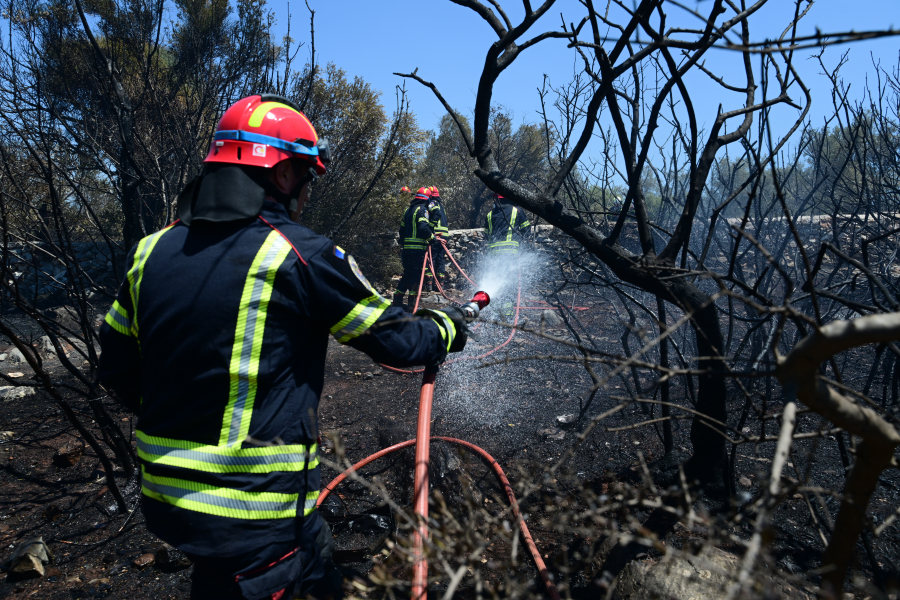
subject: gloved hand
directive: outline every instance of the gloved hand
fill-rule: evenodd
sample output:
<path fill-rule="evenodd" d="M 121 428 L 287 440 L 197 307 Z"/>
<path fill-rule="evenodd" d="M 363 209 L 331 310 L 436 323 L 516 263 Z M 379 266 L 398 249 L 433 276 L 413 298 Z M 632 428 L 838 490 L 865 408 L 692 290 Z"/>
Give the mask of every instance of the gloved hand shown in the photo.
<path fill-rule="evenodd" d="M 436 239 L 434 235 L 432 235 L 426 239 L 426 244 L 431 245 L 435 240 Z"/>
<path fill-rule="evenodd" d="M 428 317 L 435 321 L 442 328 L 452 327 L 454 331 L 452 332 L 453 338 L 452 342 L 449 348 L 449 352 L 459 352 L 463 350 L 467 341 L 467 337 L 466 314 L 458 307 L 451 306 L 440 310 L 422 309 L 416 312 L 416 316 Z"/>

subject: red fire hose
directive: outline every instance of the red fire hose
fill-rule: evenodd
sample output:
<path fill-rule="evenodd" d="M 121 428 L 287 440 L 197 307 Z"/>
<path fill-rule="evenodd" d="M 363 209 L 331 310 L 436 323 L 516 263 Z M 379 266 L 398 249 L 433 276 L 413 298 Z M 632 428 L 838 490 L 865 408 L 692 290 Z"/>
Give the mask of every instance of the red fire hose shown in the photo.
<path fill-rule="evenodd" d="M 427 534 L 428 502 L 428 478 L 429 444 L 422 440 L 440 440 L 467 448 L 477 453 L 488 462 L 501 482 L 510 502 L 511 507 L 524 539 L 547 590 L 553 600 L 560 600 L 560 596 L 522 515 L 512 487 L 501 466 L 488 452 L 469 442 L 459 439 L 440 436 L 430 438 L 431 411 L 435 376 L 435 372 L 424 374 L 420 398 L 420 408 L 417 427 L 417 439 L 399 443 L 375 453 L 358 462 L 335 478 L 324 487 L 317 501 L 317 506 L 321 506 L 333 490 L 352 473 L 384 456 L 416 444 L 415 473 L 415 511 L 421 520 L 414 535 L 414 551 L 416 559 L 413 569 L 412 600 L 425 600 L 427 588 L 427 562 L 424 558 L 423 547 Z"/>
<path fill-rule="evenodd" d="M 425 369 L 421 388 L 416 439 L 397 444 L 367 457 L 339 475 L 324 488 L 317 501 L 317 506 L 321 505 L 333 490 L 352 472 L 381 457 L 416 443 L 414 485 L 415 494 L 414 509 L 419 521 L 413 536 L 414 558 L 412 585 L 412 600 L 425 600 L 427 596 L 427 561 L 424 555 L 424 544 L 427 536 L 430 446 L 430 427 L 435 380 L 438 370 L 436 366 Z M 438 439 L 466 447 L 478 453 L 491 464 L 509 498 L 511 507 L 548 592 L 553 600 L 560 600 L 560 596 L 553 582 L 521 514 L 511 486 L 498 462 L 484 450 L 468 442 L 452 438 L 438 437 Z M 490 301 L 483 292 L 479 292 L 472 301 L 482 308 Z M 515 328 L 505 343 L 478 358 L 486 356 L 507 344 L 515 333 Z M 477 317 L 477 308 L 472 316 Z"/>
<path fill-rule="evenodd" d="M 469 277 L 456 261 L 449 249 L 445 240 L 439 237 L 443 249 L 453 263 L 462 275 L 468 280 L 470 284 L 474 286 L 476 285 L 473 280 Z"/>
<path fill-rule="evenodd" d="M 412 598 L 418 600 L 427 598 L 427 562 L 424 556 L 424 542 L 427 535 L 430 447 L 430 430 L 433 395 L 437 368 L 427 369 L 423 377 L 420 395 L 420 402 L 417 427 L 414 480 L 415 499 L 414 508 L 419 520 L 418 528 L 414 534 L 414 546 L 415 562 L 413 567 L 412 590 Z"/>

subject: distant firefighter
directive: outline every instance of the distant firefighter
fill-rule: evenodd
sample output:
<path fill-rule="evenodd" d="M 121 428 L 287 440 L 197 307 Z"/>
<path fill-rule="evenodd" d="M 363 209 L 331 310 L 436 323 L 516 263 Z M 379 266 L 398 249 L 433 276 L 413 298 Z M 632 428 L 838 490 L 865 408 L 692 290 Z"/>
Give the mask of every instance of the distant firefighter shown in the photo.
<path fill-rule="evenodd" d="M 419 285 L 422 277 L 423 264 L 429 245 L 435 241 L 435 234 L 429 220 L 428 205 L 430 198 L 430 188 L 421 187 L 416 193 L 403 215 L 399 232 L 399 242 L 402 248 L 401 255 L 403 274 L 393 297 L 393 306 L 403 306 L 404 296 L 408 297 L 408 307 L 411 311 L 417 302 Z"/>
<path fill-rule="evenodd" d="M 438 291 L 438 282 L 441 288 L 445 288 L 446 278 L 446 268 L 447 260 L 441 239 L 446 240 L 449 232 L 447 216 L 437 186 L 430 186 L 431 193 L 428 205 L 429 221 L 435 234 L 436 238 L 431 247 L 435 273 L 431 272 L 431 266 L 426 267 L 426 280 L 428 287 L 434 291 Z M 435 283 L 435 275 L 437 280 Z"/>
<path fill-rule="evenodd" d="M 507 199 L 500 195 L 494 195 L 494 209 L 487 215 L 484 228 L 486 249 L 489 255 L 504 254 L 518 254 L 520 241 L 524 241 L 525 235 L 528 231 L 530 224 L 524 212 L 516 207 L 511 205 Z"/>
<path fill-rule="evenodd" d="M 523 210 L 511 205 L 502 195 L 494 195 L 494 208 L 487 214 L 484 230 L 484 240 L 488 263 L 494 263 L 492 267 L 497 268 L 496 262 L 510 263 L 504 267 L 512 269 L 518 269 L 518 257 L 520 245 L 529 229 L 530 224 Z M 495 299 L 495 304 L 501 307 L 501 315 L 508 320 L 513 316 L 514 306 L 510 291 L 501 292 L 500 297 Z"/>

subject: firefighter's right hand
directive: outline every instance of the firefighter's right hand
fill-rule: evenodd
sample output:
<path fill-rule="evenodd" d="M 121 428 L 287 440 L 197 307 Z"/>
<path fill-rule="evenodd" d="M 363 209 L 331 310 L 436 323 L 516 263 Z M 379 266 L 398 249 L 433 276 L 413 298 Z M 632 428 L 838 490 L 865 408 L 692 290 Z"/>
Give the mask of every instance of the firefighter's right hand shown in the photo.
<path fill-rule="evenodd" d="M 438 326 L 445 330 L 449 327 L 453 328 L 453 332 L 449 332 L 453 337 L 448 352 L 459 352 L 463 350 L 467 341 L 466 315 L 460 308 L 451 306 L 440 310 L 422 309 L 416 312 L 416 316 L 428 317 L 435 321 Z"/>

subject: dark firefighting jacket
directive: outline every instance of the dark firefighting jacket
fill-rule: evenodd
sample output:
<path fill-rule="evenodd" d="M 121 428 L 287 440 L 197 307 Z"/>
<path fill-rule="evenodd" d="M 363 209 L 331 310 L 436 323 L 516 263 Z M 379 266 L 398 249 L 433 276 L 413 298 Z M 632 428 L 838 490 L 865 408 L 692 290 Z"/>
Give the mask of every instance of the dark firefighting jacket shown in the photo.
<path fill-rule="evenodd" d="M 489 252 L 494 253 L 518 252 L 520 241 L 524 239 L 524 235 L 527 231 L 530 223 L 523 211 L 516 207 L 508 204 L 498 204 L 492 211 L 487 214 L 484 230 L 485 236 L 485 242 Z"/>
<path fill-rule="evenodd" d="M 140 241 L 127 257 L 127 277 L 101 328 L 100 380 L 139 415 L 136 435 L 142 474 L 143 508 L 149 531 L 184 551 L 207 556 L 225 556 L 275 542 L 299 539 L 305 517 L 314 511 L 320 487 L 317 418 L 329 334 L 379 361 L 398 366 L 433 363 L 444 358 L 455 331 L 452 323 L 410 318 L 382 298 L 361 274 L 354 260 L 329 240 L 291 221 L 283 206 L 266 201 L 259 218 L 221 223 L 194 222 L 190 228 L 179 222 Z"/>
<path fill-rule="evenodd" d="M 404 250 L 426 250 L 434 236 L 434 231 L 429 220 L 428 205 L 428 199 L 414 199 L 406 209 L 402 218 L 399 233 L 400 244 Z"/>
<path fill-rule="evenodd" d="M 449 231 L 447 215 L 443 205 L 439 198 L 432 197 L 427 206 L 429 217 L 429 222 L 435 234 L 439 236 L 447 237 Z"/>

